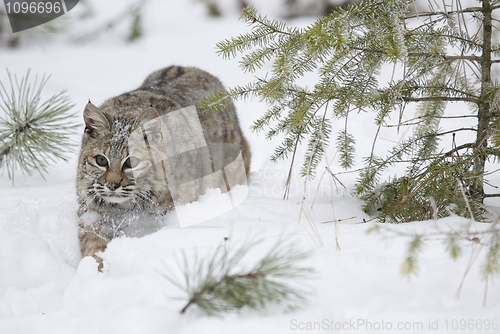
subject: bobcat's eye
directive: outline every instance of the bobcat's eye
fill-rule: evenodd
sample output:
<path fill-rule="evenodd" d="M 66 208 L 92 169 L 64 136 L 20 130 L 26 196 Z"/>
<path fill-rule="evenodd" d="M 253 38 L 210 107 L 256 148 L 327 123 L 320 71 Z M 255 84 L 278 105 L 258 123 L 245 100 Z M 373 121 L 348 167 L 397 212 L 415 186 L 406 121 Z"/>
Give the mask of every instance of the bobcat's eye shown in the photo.
<path fill-rule="evenodd" d="M 134 168 L 139 164 L 140 160 L 138 158 L 130 156 L 126 161 L 125 161 L 123 165 L 123 169 L 132 168 Z"/>
<path fill-rule="evenodd" d="M 106 167 L 108 165 L 108 161 L 107 161 L 106 157 L 105 157 L 101 155 L 97 155 L 95 158 L 97 164 L 102 167 Z"/>

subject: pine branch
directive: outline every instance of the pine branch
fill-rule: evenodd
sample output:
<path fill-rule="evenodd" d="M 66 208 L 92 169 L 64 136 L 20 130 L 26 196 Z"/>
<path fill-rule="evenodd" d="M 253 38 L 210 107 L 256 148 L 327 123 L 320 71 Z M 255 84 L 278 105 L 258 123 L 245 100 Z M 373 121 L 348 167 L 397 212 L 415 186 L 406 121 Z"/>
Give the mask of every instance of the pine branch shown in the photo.
<path fill-rule="evenodd" d="M 500 194 L 484 194 L 484 197 L 487 198 L 500 197 Z"/>
<path fill-rule="evenodd" d="M 441 12 L 419 12 L 415 14 L 408 15 L 401 19 L 419 18 L 431 16 L 440 16 L 444 15 L 449 16 L 453 14 L 474 13 L 478 13 L 483 11 L 483 7 L 471 7 L 463 9 L 453 11 Z M 500 8 L 500 5 L 494 5 L 496 6 L 492 6 L 492 10 L 496 10 L 496 9 Z"/>
<path fill-rule="evenodd" d="M 478 62 L 482 60 L 480 57 L 473 55 L 464 55 L 458 56 L 444 55 L 438 55 L 430 53 L 424 52 L 408 52 L 407 55 L 409 57 L 434 57 L 432 58 L 438 57 L 444 60 L 452 61 L 459 60 L 469 60 Z M 384 55 L 387 55 L 388 53 L 382 50 L 370 49 L 366 48 L 354 47 L 350 47 L 354 50 L 360 51 L 368 53 L 372 53 Z M 449 37 L 451 36 L 446 36 Z"/>
<path fill-rule="evenodd" d="M 11 75 L 7 70 L 10 84 L 10 90 L 0 81 L 0 107 L 4 112 L 4 116 L 0 118 L 0 168 L 6 168 L 9 176 L 14 182 L 14 172 L 19 167 L 23 173 L 30 175 L 34 169 L 38 171 L 43 177 L 50 163 L 59 159 L 67 160 L 66 153 L 71 150 L 74 144 L 68 137 L 78 125 L 71 120 L 74 115 L 68 112 L 73 106 L 64 91 L 42 102 L 42 91 L 49 77 L 43 76 L 40 82 L 36 76 L 34 82 L 30 83 L 30 70 L 20 81 L 15 75 L 13 79 Z"/>
<path fill-rule="evenodd" d="M 284 25 L 280 24 L 276 24 L 276 21 L 271 21 L 266 18 L 259 15 L 253 6 L 248 6 L 244 9 L 243 9 L 241 18 L 244 20 L 253 24 L 257 22 L 261 25 L 267 27 L 271 32 L 290 36 L 294 35 L 289 31 L 284 31 Z"/>
<path fill-rule="evenodd" d="M 338 135 L 337 140 L 337 148 L 340 153 L 340 157 L 341 165 L 344 169 L 348 169 L 353 167 L 354 163 L 354 152 L 355 138 L 344 130 L 341 130 Z"/>
<path fill-rule="evenodd" d="M 311 273 L 312 269 L 298 265 L 307 258 L 311 253 L 299 250 L 291 243 L 280 239 L 264 256 L 248 269 L 242 269 L 255 249 L 264 247 L 263 239 L 244 243 L 234 249 L 230 247 L 218 247 L 210 254 L 203 258 L 199 258 L 195 253 L 193 260 L 186 253 L 182 253 L 181 268 L 185 283 L 179 283 L 179 279 L 169 273 L 161 274 L 170 282 L 187 293 L 189 302 L 181 309 L 180 314 L 184 313 L 193 306 L 208 315 L 217 315 L 246 308 L 255 309 L 263 309 L 269 304 L 283 304 L 290 308 L 301 307 L 308 303 L 304 293 L 287 282 L 302 278 Z"/>
<path fill-rule="evenodd" d="M 449 157 L 453 155 L 453 153 L 457 152 L 464 149 L 470 149 L 475 147 L 475 144 L 473 143 L 467 143 L 456 147 L 449 151 L 443 154 L 444 157 Z"/>
<path fill-rule="evenodd" d="M 479 100 L 475 98 L 459 97 L 434 96 L 426 97 L 418 97 L 420 98 L 409 97 L 403 96 L 405 97 L 402 97 L 404 101 L 409 102 L 415 102 L 434 101 L 438 101 L 459 102 L 470 102 L 478 104 Z"/>
<path fill-rule="evenodd" d="M 248 6 L 241 13 L 240 20 L 244 21 L 251 25 L 254 25 L 253 30 L 251 33 L 244 34 L 235 38 L 232 38 L 219 42 L 216 46 L 218 54 L 227 59 L 235 56 L 237 52 L 242 52 L 252 47 L 259 47 L 269 43 L 273 37 L 273 35 L 281 35 L 289 37 L 293 37 L 299 33 L 299 29 L 291 29 L 285 30 L 286 25 L 282 22 L 267 19 L 267 17 L 259 15 L 254 7 Z M 279 47 L 275 46 L 274 48 L 270 48 L 269 52 L 275 52 L 271 49 L 276 49 Z M 261 53 L 261 57 L 265 56 L 267 52 Z"/>
<path fill-rule="evenodd" d="M 423 84 L 422 84 L 418 86 L 418 90 L 427 91 L 433 91 L 434 94 L 430 97 L 439 97 L 437 93 L 443 93 L 447 92 L 451 94 L 457 94 L 464 95 L 471 98 L 476 100 L 476 103 L 480 97 L 468 92 L 448 85 L 444 86 L 437 86 L 439 85 L 431 86 L 427 86 Z M 445 117 L 443 116 L 439 116 L 439 118 Z"/>

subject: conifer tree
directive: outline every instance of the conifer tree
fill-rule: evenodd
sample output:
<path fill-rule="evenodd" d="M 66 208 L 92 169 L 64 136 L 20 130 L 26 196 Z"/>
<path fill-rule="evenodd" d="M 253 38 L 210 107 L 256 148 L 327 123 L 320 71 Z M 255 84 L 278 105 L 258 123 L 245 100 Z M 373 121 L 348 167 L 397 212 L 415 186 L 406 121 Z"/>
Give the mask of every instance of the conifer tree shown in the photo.
<path fill-rule="evenodd" d="M 253 131 L 264 131 L 270 140 L 283 134 L 284 138 L 270 159 L 277 160 L 292 157 L 292 165 L 297 146 L 306 143 L 308 148 L 301 170 L 303 176 L 312 177 L 329 142 L 336 142 L 342 168 L 353 168 L 356 134 L 349 131 L 348 122 L 350 112 L 374 112 L 374 126 L 380 128 L 390 124 L 389 118 L 398 119 L 397 128 L 412 127 L 414 134 L 397 145 L 384 157 L 376 156 L 373 149 L 371 155 L 366 158 L 353 194 L 364 198 L 366 211 L 379 211 L 379 221 L 406 222 L 447 216 L 453 214 L 485 221 L 483 199 L 499 194 L 485 194 L 486 161 L 495 161 L 500 157 L 499 112 L 500 84 L 491 78 L 492 66 L 500 62 L 500 46 L 493 43 L 492 32 L 500 26 L 491 16 L 500 8 L 499 0 L 482 0 L 477 7 L 462 7 L 461 1 L 419 2 L 429 8 L 425 11 L 417 10 L 414 0 L 365 0 L 336 9 L 305 28 L 297 28 L 261 15 L 251 6 L 243 10 L 241 20 L 252 26 L 250 32 L 221 42 L 217 45 L 219 54 L 226 58 L 241 56 L 240 65 L 242 71 L 259 74 L 270 64 L 271 69 L 254 81 L 214 96 L 206 101 L 205 108 L 219 111 L 228 99 L 245 99 L 253 96 L 268 104 L 268 111 L 253 124 Z M 381 174 L 397 164 L 405 164 L 406 172 L 381 185 Z M 470 119 L 470 126 L 442 130 L 443 123 L 450 119 Z M 317 83 L 312 87 L 300 85 L 300 79 L 312 73 L 317 75 Z M 454 103 L 465 103 L 471 111 L 466 115 L 453 114 Z M 331 133 L 331 121 L 344 119 L 345 128 L 335 135 Z M 379 72 L 388 68 L 402 74 L 393 76 L 389 82 L 383 81 Z M 404 121 L 409 105 L 417 104 L 416 114 Z M 443 137 L 452 142 L 451 149 L 444 150 L 440 145 Z M 466 132 L 474 134 L 474 141 L 459 142 Z"/>

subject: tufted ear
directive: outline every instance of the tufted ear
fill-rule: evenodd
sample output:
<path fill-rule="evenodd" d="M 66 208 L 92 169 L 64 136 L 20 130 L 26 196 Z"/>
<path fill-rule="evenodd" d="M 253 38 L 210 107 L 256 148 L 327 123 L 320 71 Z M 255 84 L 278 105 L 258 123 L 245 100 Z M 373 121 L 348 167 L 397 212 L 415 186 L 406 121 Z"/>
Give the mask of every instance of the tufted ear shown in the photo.
<path fill-rule="evenodd" d="M 133 125 L 132 130 L 138 129 L 137 128 L 142 125 L 145 126 L 148 130 L 152 131 L 156 135 L 160 135 L 161 129 L 161 121 L 159 115 L 153 107 L 148 107 L 140 113 Z"/>
<path fill-rule="evenodd" d="M 99 108 L 98 108 L 90 102 L 85 106 L 83 115 L 86 128 L 85 130 L 94 131 L 109 129 L 110 127 L 109 121 Z"/>

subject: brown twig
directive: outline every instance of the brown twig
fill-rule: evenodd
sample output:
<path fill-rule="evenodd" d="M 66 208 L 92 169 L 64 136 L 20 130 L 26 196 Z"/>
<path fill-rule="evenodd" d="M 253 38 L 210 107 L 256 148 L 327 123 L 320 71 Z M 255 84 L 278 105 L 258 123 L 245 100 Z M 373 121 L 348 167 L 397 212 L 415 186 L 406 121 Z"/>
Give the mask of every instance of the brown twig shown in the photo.
<path fill-rule="evenodd" d="M 11 147 L 8 144 L 4 146 L 0 151 L 0 162 L 2 161 L 4 156 L 8 154 L 9 154 L 10 150 Z"/>

